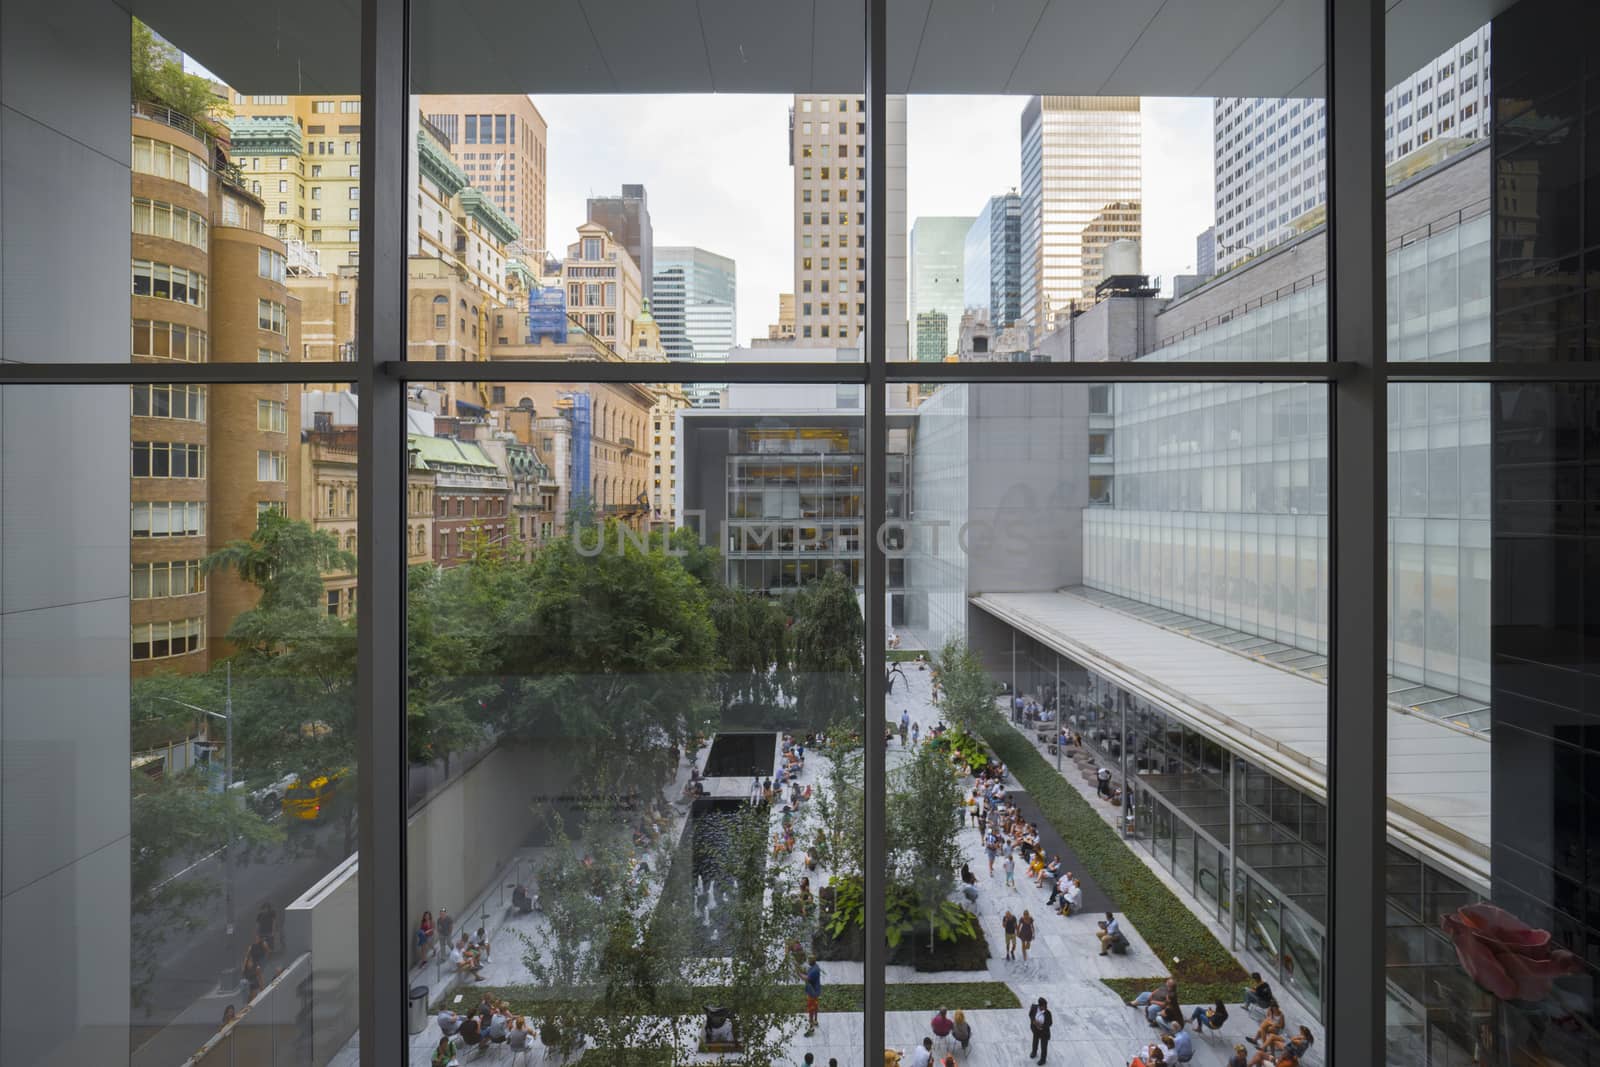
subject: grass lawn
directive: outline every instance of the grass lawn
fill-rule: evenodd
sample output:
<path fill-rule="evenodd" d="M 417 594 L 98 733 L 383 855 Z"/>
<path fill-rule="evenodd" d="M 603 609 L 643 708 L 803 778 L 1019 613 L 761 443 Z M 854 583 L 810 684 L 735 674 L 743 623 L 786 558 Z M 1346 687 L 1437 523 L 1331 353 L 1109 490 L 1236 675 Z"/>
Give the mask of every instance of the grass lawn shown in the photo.
<path fill-rule="evenodd" d="M 1045 818 L 1075 850 L 1086 872 L 1102 889 L 1179 982 L 1182 1003 L 1201 1003 L 1201 990 L 1221 986 L 1232 988 L 1229 996 L 1237 996 L 1247 973 L 1197 916 L 1133 853 L 1130 846 L 1038 752 L 1031 742 L 996 713 L 980 731 L 1019 784 L 1037 802 Z M 1148 979 L 1139 989 L 1151 988 L 1156 979 Z"/>
<path fill-rule="evenodd" d="M 1001 982 L 918 983 L 889 984 L 885 989 L 886 1011 L 918 1011 L 996 1009 L 1020 1007 L 1020 1001 L 1007 984 Z M 543 991 L 527 986 L 481 987 L 475 989 L 480 995 L 486 993 L 494 1000 L 507 1000 L 515 1013 L 537 1017 L 549 1010 L 554 1001 L 542 995 Z M 864 994 L 860 984 L 825 984 L 820 1006 L 823 1013 L 860 1012 Z M 689 987 L 679 992 L 680 1001 L 671 1009 L 680 1014 L 698 1013 L 706 1004 L 717 1004 L 725 999 L 725 990 L 705 987 Z M 804 1009 L 804 997 L 797 980 L 791 997 L 785 998 L 785 1005 L 791 1000 L 797 1013 Z"/>

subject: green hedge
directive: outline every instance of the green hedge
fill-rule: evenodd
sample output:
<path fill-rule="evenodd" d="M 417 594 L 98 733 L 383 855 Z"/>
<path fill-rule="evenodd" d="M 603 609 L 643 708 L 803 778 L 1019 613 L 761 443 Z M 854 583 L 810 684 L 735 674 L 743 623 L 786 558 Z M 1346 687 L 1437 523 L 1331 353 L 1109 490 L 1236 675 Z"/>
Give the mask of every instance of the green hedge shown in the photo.
<path fill-rule="evenodd" d="M 1247 973 L 1210 931 L 1132 851 L 1129 845 L 1035 749 L 1032 743 L 995 714 L 981 732 L 1054 828 L 1075 851 L 1085 873 L 1096 882 L 1180 983 L 1180 995 L 1188 982 L 1197 988 L 1214 983 L 1240 984 Z"/>
<path fill-rule="evenodd" d="M 985 981 L 981 982 L 913 983 L 891 983 L 885 989 L 885 1007 L 891 1011 L 917 1011 L 997 1009 L 1020 1007 L 1020 1002 L 1009 986 L 1002 982 Z M 506 1000 L 515 1013 L 539 1018 L 559 1002 L 542 995 L 544 991 L 528 986 L 486 987 L 472 989 L 481 996 L 485 992 L 494 1000 Z M 861 984 L 828 983 L 824 971 L 824 989 L 819 1008 L 825 1013 L 860 1012 L 864 996 Z M 679 1003 L 672 1006 L 678 1014 L 696 1014 L 707 1004 L 716 1004 L 725 999 L 725 990 L 711 987 L 687 987 L 679 991 Z M 801 983 L 797 977 L 791 997 L 786 996 L 782 1004 L 800 1012 L 805 1007 Z"/>

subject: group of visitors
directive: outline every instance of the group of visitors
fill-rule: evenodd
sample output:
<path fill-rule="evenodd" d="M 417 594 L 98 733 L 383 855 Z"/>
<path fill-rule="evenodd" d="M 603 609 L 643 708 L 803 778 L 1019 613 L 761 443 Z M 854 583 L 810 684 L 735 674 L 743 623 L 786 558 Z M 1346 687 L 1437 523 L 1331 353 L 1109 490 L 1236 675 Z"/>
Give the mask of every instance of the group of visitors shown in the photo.
<path fill-rule="evenodd" d="M 968 1051 L 972 1038 L 972 1029 L 963 1011 L 957 1008 L 953 1013 L 947 1009 L 940 1009 L 930 1021 L 932 1036 L 923 1038 L 922 1042 L 908 1053 L 895 1049 L 886 1049 L 884 1060 L 886 1067 L 954 1067 L 956 1061 L 952 1055 L 937 1057 L 934 1048 L 935 1041 L 958 1043 L 963 1052 Z"/>
<path fill-rule="evenodd" d="M 431 911 L 423 912 L 415 933 L 415 962 L 419 963 L 434 957 L 440 945 L 450 947 L 454 929 L 454 919 L 446 909 L 441 908 L 436 921 Z"/>
<path fill-rule="evenodd" d="M 1298 1067 L 1315 1040 L 1308 1026 L 1301 1025 L 1293 1036 L 1288 1034 L 1285 1016 L 1269 985 L 1258 972 L 1252 972 L 1244 993 L 1243 1005 L 1247 1010 L 1252 1007 L 1265 1008 L 1265 1016 L 1259 1025 L 1256 1034 L 1245 1039 L 1258 1050 L 1247 1062 L 1244 1058 L 1245 1050 L 1243 1045 L 1236 1046 L 1234 1059 L 1245 1067 Z"/>
<path fill-rule="evenodd" d="M 449 949 L 448 961 L 453 971 L 458 974 L 471 974 L 474 981 L 481 982 L 485 980 L 481 972 L 482 966 L 490 961 L 490 943 L 484 927 L 479 927 L 474 935 L 463 934 Z"/>
<path fill-rule="evenodd" d="M 456 1062 L 457 1041 L 460 1048 L 485 1050 L 494 1044 L 505 1044 L 515 1052 L 527 1050 L 537 1032 L 524 1017 L 513 1012 L 506 1000 L 495 1001 L 485 994 L 472 1012 L 460 1015 L 448 1009 L 441 1010 L 436 1017 L 441 1036 L 432 1060 L 433 1067 L 448 1067 Z"/>

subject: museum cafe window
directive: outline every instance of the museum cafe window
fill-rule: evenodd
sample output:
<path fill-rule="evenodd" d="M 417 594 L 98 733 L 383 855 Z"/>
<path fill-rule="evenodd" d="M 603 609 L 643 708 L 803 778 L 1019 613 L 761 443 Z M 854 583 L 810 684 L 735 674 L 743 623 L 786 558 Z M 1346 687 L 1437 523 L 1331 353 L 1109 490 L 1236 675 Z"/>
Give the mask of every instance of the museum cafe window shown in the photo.
<path fill-rule="evenodd" d="M 1126 1057 L 1157 1033 L 1124 1004 L 1174 979 L 1185 1014 L 1223 1002 L 1230 1021 L 1189 1033 L 1196 1064 L 1219 1064 L 1252 1037 L 1282 1064 L 1591 1063 L 1600 900 L 1600 517 L 1600 7 L 1582 0 L 1217 0 L 949 5 L 897 0 L 585 3 L 4 0 L 0 95 L 0 1046 L 8 1063 L 415 1065 L 531 1055 L 601 1062 L 875 1063 L 893 1048 L 1020 1053 L 1048 996 L 1057 1056 Z M 1003 763 L 1015 806 L 1017 906 L 1038 918 L 1032 959 L 1002 949 L 1005 878 L 976 823 L 984 769 Z M 683 221 L 722 213 L 762 246 L 738 284 L 778 320 L 758 343 L 733 312 L 734 265 Z M 1026 861 L 1062 854 L 1122 934 L 1055 911 Z M 718 299 L 740 330 L 708 359 L 686 340 Z M 750 103 L 768 110 L 738 145 L 704 139 Z M 688 169 L 708 177 L 693 212 L 660 193 Z M 1253 971 L 1272 988 L 1287 1023 L 1242 1004 Z M 544 217 L 589 190 L 586 218 Z M 572 103 L 548 125 L 529 100 Z"/>

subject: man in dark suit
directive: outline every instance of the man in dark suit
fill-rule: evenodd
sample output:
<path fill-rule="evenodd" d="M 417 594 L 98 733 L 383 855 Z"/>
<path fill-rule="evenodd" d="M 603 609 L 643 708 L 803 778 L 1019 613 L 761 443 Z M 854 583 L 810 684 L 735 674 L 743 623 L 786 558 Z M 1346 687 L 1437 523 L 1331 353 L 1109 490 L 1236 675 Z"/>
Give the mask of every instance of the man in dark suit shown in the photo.
<path fill-rule="evenodd" d="M 1041 1065 L 1045 1063 L 1053 1019 L 1045 998 L 1041 996 L 1035 1005 L 1029 1008 L 1028 1014 L 1033 1041 L 1029 1059 L 1037 1057 L 1036 1062 Z"/>

